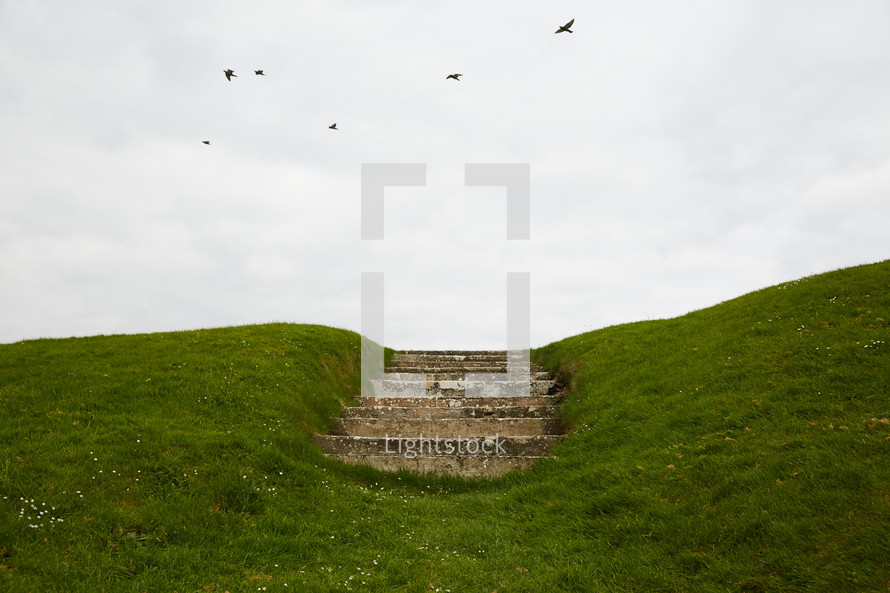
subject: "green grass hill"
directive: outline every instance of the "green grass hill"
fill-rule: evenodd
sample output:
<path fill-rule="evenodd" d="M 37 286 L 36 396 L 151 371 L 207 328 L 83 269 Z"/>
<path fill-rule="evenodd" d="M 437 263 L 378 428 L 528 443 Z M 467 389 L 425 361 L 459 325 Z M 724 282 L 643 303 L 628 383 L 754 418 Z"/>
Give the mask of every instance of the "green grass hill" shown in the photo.
<path fill-rule="evenodd" d="M 317 326 L 276 324 L 139 335 L 25 341 L 0 346 L 0 591 L 164 592 L 331 591 L 479 592 L 632 591 L 888 591 L 890 582 L 890 261 L 825 273 L 765 289 L 678 318 L 621 325 L 577 335 L 533 351 L 532 357 L 569 386 L 563 411 L 569 437 L 531 471 L 488 481 L 382 473 L 325 459 L 309 439 L 360 392 L 360 337 L 352 332 Z"/>

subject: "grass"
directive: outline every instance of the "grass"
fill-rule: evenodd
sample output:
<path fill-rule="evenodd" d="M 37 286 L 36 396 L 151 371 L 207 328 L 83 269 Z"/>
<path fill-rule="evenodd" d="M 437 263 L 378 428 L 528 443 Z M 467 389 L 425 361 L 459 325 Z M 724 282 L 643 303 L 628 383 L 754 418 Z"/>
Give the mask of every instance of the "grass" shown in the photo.
<path fill-rule="evenodd" d="M 326 327 L 277 324 L 160 334 L 29 341 L 0 346 L 0 590 L 17 591 L 529 591 L 886 591 L 890 586 L 890 351 L 887 342 L 890 314 L 890 261 L 814 276 L 772 287 L 674 319 L 621 325 L 575 336 L 533 351 L 533 358 L 554 371 L 571 389 L 562 410 L 572 432 L 549 461 L 490 482 L 381 473 L 324 459 L 309 439 L 359 391 L 359 335 Z"/>

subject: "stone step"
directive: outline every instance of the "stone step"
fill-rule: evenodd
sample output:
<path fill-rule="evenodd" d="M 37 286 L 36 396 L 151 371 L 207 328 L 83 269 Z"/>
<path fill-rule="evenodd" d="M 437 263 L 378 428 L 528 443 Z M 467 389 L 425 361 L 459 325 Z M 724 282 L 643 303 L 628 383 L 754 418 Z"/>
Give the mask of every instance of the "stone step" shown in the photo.
<path fill-rule="evenodd" d="M 371 395 L 357 398 L 358 406 L 346 408 L 340 417 L 331 419 L 329 434 L 314 436 L 315 441 L 325 454 L 353 464 L 363 464 L 390 471 L 403 469 L 419 473 L 439 473 L 475 477 L 493 477 L 515 469 L 526 468 L 545 455 L 553 445 L 563 439 L 564 428 L 556 406 L 564 397 L 553 377 L 539 366 L 528 362 L 527 352 L 449 350 L 397 352 L 386 372 L 370 382 Z"/>
<path fill-rule="evenodd" d="M 353 406 L 345 408 L 342 417 L 347 418 L 420 418 L 435 417 L 443 419 L 460 418 L 553 418 L 557 417 L 558 407 L 553 405 L 528 405 L 524 406 L 509 406 L 493 407 L 489 406 L 471 407 L 467 406 L 459 407 L 429 407 L 381 406 L 373 407 Z"/>
<path fill-rule="evenodd" d="M 402 457 L 408 459 L 420 457 L 538 457 L 546 455 L 550 448 L 563 439 L 564 435 L 503 436 L 497 434 L 477 437 L 446 438 L 419 434 L 414 437 L 373 437 L 320 434 L 312 437 L 326 455 L 385 455 Z"/>
<path fill-rule="evenodd" d="M 556 405 L 562 401 L 562 395 L 558 394 L 521 397 L 486 397 L 482 398 L 426 396 L 416 397 L 388 397 L 370 396 L 357 398 L 360 406 L 367 407 L 444 407 L 450 408 L 463 407 L 474 407 L 487 408 L 501 406 L 539 406 Z"/>
<path fill-rule="evenodd" d="M 505 368 L 483 367 L 469 368 L 471 367 L 406 367 L 392 366 L 385 369 L 385 374 L 407 374 L 416 375 L 445 374 L 461 376 L 470 375 L 490 375 L 505 378 L 514 376 L 519 377 L 532 377 L 536 375 L 541 379 L 548 379 L 553 378 L 546 371 L 524 368 L 514 368 L 509 370 Z"/>
<path fill-rule="evenodd" d="M 422 364 L 433 363 L 437 364 L 442 363 L 458 363 L 462 362 L 467 363 L 473 362 L 484 363 L 506 363 L 508 358 L 502 355 L 498 356 L 471 354 L 463 355 L 433 355 L 411 354 L 397 354 L 393 356 L 393 362 L 410 362 Z M 525 357 L 517 357 L 512 360 L 521 360 Z"/>
<path fill-rule="evenodd" d="M 492 381 L 445 380 L 433 381 L 408 381 L 388 379 L 370 381 L 372 395 L 384 397 L 419 396 L 464 397 L 468 396 L 487 397 L 505 397 L 527 395 L 547 395 L 559 390 L 554 380 L 515 381 L 504 380 Z"/>
<path fill-rule="evenodd" d="M 531 435 L 560 435 L 564 431 L 559 418 L 514 418 L 492 417 L 470 418 L 439 418 L 432 415 L 428 417 L 400 418 L 395 417 L 379 418 L 331 418 L 329 434 L 362 437 L 414 438 L 425 435 L 446 439 L 461 437 L 487 437 L 495 435 L 502 437 L 523 437 Z"/>
<path fill-rule="evenodd" d="M 508 351 L 506 350 L 416 350 L 411 350 L 395 353 L 394 356 L 410 356 L 414 355 L 425 356 L 433 356 L 437 357 L 444 356 L 448 356 L 493 357 L 506 358 Z"/>
<path fill-rule="evenodd" d="M 418 457 L 411 459 L 402 456 L 382 455 L 327 455 L 353 465 L 366 465 L 379 470 L 392 472 L 404 470 L 419 474 L 451 475 L 472 478 L 495 478 L 517 469 L 526 469 L 543 457 L 475 457 L 471 456 L 433 457 Z"/>
<path fill-rule="evenodd" d="M 448 357 L 444 358 L 434 357 L 395 357 L 390 364 L 392 366 L 440 366 L 496 367 L 503 368 L 508 365 L 507 359 L 476 359 L 468 360 L 462 357 Z M 517 366 L 527 367 L 531 366 L 540 368 L 539 366 L 526 360 L 515 360 L 508 363 Z"/>
<path fill-rule="evenodd" d="M 445 366 L 439 367 L 391 366 L 386 368 L 386 374 L 445 374 L 463 376 L 470 374 L 500 375 L 504 376 L 508 375 L 508 369 L 504 367 L 502 368 L 488 367 L 449 367 Z M 535 374 L 547 372 L 535 369 L 529 370 L 528 367 L 510 369 L 511 374 L 522 376 L 531 376 Z M 542 379 L 551 378 L 548 373 L 546 377 L 538 375 Z"/>
<path fill-rule="evenodd" d="M 506 365 L 508 361 L 512 364 L 536 364 L 524 357 L 490 357 L 478 356 L 474 357 L 457 355 L 441 356 L 431 356 L 427 355 L 421 356 L 407 356 L 397 355 L 392 358 L 392 363 L 405 364 L 405 363 L 416 364 L 454 364 L 487 365 Z"/>
<path fill-rule="evenodd" d="M 468 371 L 464 370 L 429 370 L 416 367 L 412 367 L 405 369 L 399 369 L 395 371 L 388 370 L 384 375 L 385 378 L 399 380 L 404 376 L 409 375 L 425 375 L 426 381 L 459 380 L 464 379 L 468 373 L 475 374 L 499 374 L 504 376 L 505 378 L 509 376 L 505 371 L 493 372 L 477 370 Z M 544 370 L 539 372 L 533 372 L 529 374 L 530 380 L 551 380 L 554 378 Z M 403 377 L 406 379 L 412 379 L 417 377 Z"/>

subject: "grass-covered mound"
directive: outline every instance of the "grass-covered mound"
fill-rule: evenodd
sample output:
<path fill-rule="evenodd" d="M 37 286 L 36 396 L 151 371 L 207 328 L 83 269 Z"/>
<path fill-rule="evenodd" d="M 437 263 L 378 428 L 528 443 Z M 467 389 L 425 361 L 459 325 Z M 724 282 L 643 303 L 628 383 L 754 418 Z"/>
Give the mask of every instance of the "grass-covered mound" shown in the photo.
<path fill-rule="evenodd" d="M 275 324 L 157 334 L 29 341 L 0 346 L 0 591 L 101 590 L 145 590 L 154 582 L 190 583 L 204 581 L 202 571 L 213 573 L 232 560 L 218 550 L 243 528 L 240 519 L 275 512 L 277 497 L 286 484 L 290 500 L 308 484 L 318 485 L 321 454 L 309 439 L 359 393 L 360 339 L 355 333 L 318 326 Z"/>
<path fill-rule="evenodd" d="M 563 411 L 575 428 L 552 473 L 575 498 L 570 504 L 574 529 L 596 559 L 596 580 L 612 582 L 609 567 L 625 571 L 627 588 L 787 591 L 887 590 L 890 586 L 890 274 L 890 261 L 792 281 L 677 318 L 611 327 L 566 339 L 538 350 L 537 359 L 572 383 L 573 392 Z"/>
<path fill-rule="evenodd" d="M 572 337 L 532 353 L 572 386 L 564 411 L 572 430 L 553 458 L 529 471 L 486 482 L 380 473 L 324 459 L 308 438 L 359 391 L 359 336 L 342 330 L 284 324 L 145 335 L 30 341 L 0 346 L 0 591 L 478 591 L 883 591 L 890 585 L 890 424 L 890 351 L 885 343 L 890 312 L 890 262 L 807 278 L 764 290 L 676 319 L 617 326 Z"/>

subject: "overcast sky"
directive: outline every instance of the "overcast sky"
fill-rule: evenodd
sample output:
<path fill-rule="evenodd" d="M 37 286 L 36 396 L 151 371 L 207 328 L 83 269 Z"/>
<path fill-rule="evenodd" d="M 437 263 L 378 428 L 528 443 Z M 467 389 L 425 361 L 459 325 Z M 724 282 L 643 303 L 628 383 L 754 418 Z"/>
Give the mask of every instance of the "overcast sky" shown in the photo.
<path fill-rule="evenodd" d="M 878 1 L 462 1 L 138 1 L 0 0 L 0 343 L 43 337 L 169 331 L 276 321 L 315 323 L 361 331 L 361 272 L 384 271 L 386 344 L 398 348 L 500 348 L 506 344 L 506 272 L 530 272 L 531 346 L 617 323 L 677 316 L 763 287 L 815 273 L 890 258 L 890 3 Z M 505 189 L 464 187 L 465 163 L 529 163 L 531 175 L 531 238 L 507 242 Z M 385 241 L 361 241 L 361 163 L 426 163 L 427 186 L 386 190 Z M 553 32 L 574 17 L 573 34 Z"/>

